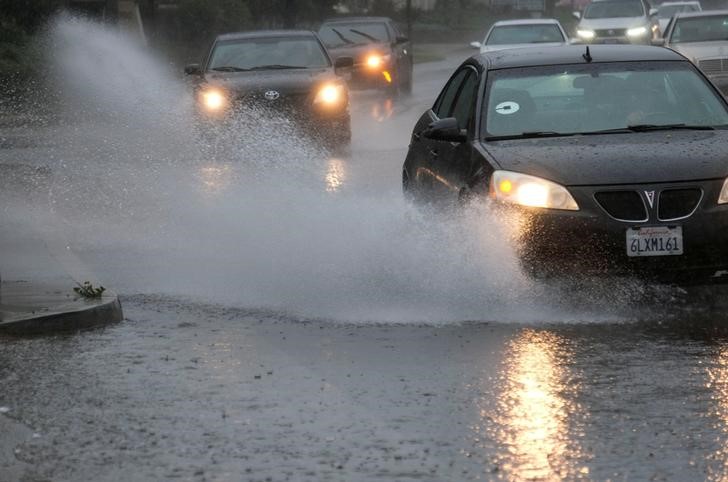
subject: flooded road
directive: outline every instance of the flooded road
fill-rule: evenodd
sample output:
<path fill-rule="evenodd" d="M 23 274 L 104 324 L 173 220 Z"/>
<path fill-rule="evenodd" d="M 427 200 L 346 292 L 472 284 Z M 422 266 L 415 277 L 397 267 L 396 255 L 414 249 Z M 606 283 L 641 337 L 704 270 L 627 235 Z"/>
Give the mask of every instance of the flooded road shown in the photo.
<path fill-rule="evenodd" d="M 522 274 L 504 233 L 485 206 L 476 206 L 453 218 L 431 220 L 401 199 L 400 171 L 412 126 L 468 51 L 455 49 L 445 60 L 416 66 L 414 95 L 392 100 L 372 91 L 354 94 L 352 148 L 335 153 L 310 143 L 276 123 L 223 132 L 227 142 L 200 142 L 184 116 L 184 85 L 177 77 L 150 67 L 143 78 L 121 76 L 113 82 L 95 82 L 97 71 L 83 63 L 113 49 L 129 68 L 147 65 L 148 55 L 97 29 L 89 33 L 98 40 L 79 54 L 72 47 L 85 38 L 72 25 L 59 32 L 67 47 L 58 57 L 74 71 L 59 74 L 71 85 L 86 85 L 87 104 L 74 97 L 58 120 L 0 129 L 1 268 L 4 277 L 43 276 L 25 239 L 40 239 L 74 277 L 92 276 L 120 293 L 127 320 L 107 328 L 60 336 L 0 340 L 0 480 L 45 481 L 188 480 L 192 481 L 375 480 L 724 480 L 728 473 L 728 340 L 722 287 L 685 290 L 633 280 L 598 279 L 568 283 L 535 282 Z"/>

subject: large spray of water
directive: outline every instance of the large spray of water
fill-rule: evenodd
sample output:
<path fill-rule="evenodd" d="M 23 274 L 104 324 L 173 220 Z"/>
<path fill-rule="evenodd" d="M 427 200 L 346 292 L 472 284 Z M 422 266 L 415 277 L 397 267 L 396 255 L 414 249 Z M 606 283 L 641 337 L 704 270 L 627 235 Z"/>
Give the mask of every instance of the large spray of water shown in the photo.
<path fill-rule="evenodd" d="M 249 308 L 260 308 L 307 317 L 352 321 L 431 322 L 473 320 L 532 321 L 613 317 L 614 297 L 624 295 L 609 288 L 594 300 L 594 291 L 581 297 L 592 302 L 586 315 L 582 307 L 568 312 L 573 294 L 553 304 L 555 290 L 534 283 L 522 274 L 505 230 L 485 205 L 474 205 L 455 215 L 428 216 L 424 211 L 409 205 L 398 191 L 374 194 L 341 187 L 336 168 L 348 160 L 335 158 L 282 121 L 256 118 L 255 129 L 245 123 L 227 126 L 215 136 L 199 136 L 192 120 L 190 95 L 183 80 L 142 47 L 122 35 L 86 21 L 62 19 L 52 28 L 49 47 L 67 122 L 47 163 L 52 171 L 40 203 L 48 209 L 36 211 L 35 219 L 48 238 L 62 239 L 107 284 L 124 294 L 160 293 Z"/>

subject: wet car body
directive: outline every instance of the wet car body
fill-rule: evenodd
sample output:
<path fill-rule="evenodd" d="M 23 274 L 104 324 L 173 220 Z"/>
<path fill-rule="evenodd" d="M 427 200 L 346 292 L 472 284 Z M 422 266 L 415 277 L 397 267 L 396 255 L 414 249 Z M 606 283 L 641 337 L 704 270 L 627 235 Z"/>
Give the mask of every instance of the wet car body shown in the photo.
<path fill-rule="evenodd" d="M 728 121 L 728 105 L 701 73 L 684 58 L 669 50 L 638 46 L 591 46 L 587 61 L 583 45 L 546 49 L 532 48 L 481 54 L 466 61 L 453 75 L 433 106 L 416 124 L 402 174 L 405 193 L 417 202 L 443 204 L 474 197 L 491 198 L 500 218 L 515 231 L 513 243 L 526 268 L 541 274 L 587 273 L 641 275 L 679 283 L 718 281 L 728 275 L 728 205 L 723 200 L 728 172 L 728 130 L 707 126 L 664 128 L 609 129 L 565 135 L 549 131 L 492 136 L 486 129 L 484 114 L 512 118 L 519 110 L 527 112 L 527 101 L 513 89 L 507 89 L 509 101 L 496 97 L 489 101 L 489 89 L 499 80 L 535 69 L 553 70 L 557 81 L 561 72 L 574 71 L 584 78 L 613 77 L 608 69 L 646 69 L 674 69 L 682 76 L 692 76 Z M 541 180 L 562 190 L 567 203 L 556 209 L 501 201 L 499 179 Z M 445 107 L 451 90 L 459 88 L 450 107 Z M 550 112 L 548 123 L 558 123 L 557 112 Z M 575 97 L 565 100 L 567 107 L 580 100 Z M 466 112 L 467 120 L 456 119 L 459 112 Z M 669 240 L 671 232 L 681 239 Z M 539 114 L 522 112 L 527 117 Z"/>
<path fill-rule="evenodd" d="M 667 27 L 661 44 L 682 54 L 699 67 L 724 94 L 728 94 L 728 10 L 712 11 L 681 13 L 674 15 Z M 719 30 L 715 35 L 710 35 L 710 27 L 717 22 Z M 687 33 L 688 28 L 695 33 Z"/>
<path fill-rule="evenodd" d="M 677 13 L 700 12 L 702 9 L 699 1 L 695 0 L 690 0 L 688 1 L 670 1 L 661 3 L 658 7 L 658 24 L 661 32 L 663 35 L 666 31 L 667 26 L 671 18 Z"/>
<path fill-rule="evenodd" d="M 350 119 L 348 87 L 336 70 L 350 68 L 352 59 L 340 59 L 337 65 L 333 63 L 315 33 L 308 31 L 283 30 L 234 33 L 221 35 L 216 38 L 202 66 L 195 64 L 188 65 L 184 71 L 194 78 L 193 86 L 197 116 L 204 123 L 216 125 L 231 120 L 240 121 L 250 120 L 254 125 L 261 116 L 272 122 L 290 122 L 314 136 L 341 143 L 350 140 Z M 266 57 L 255 58 L 246 65 L 242 57 L 236 60 L 221 63 L 241 65 L 220 65 L 215 56 L 220 49 L 251 44 L 249 57 L 259 51 L 256 45 L 282 45 L 292 65 L 280 64 L 278 60 Z M 308 49 L 297 55 L 290 50 L 304 46 Z M 311 61 L 306 55 L 313 56 Z"/>
<path fill-rule="evenodd" d="M 395 22 L 386 17 L 342 17 L 324 21 L 318 32 L 332 58 L 346 57 L 355 59 L 349 82 L 352 88 L 410 92 L 412 87 L 413 75 L 413 56 L 410 42 L 399 29 Z"/>

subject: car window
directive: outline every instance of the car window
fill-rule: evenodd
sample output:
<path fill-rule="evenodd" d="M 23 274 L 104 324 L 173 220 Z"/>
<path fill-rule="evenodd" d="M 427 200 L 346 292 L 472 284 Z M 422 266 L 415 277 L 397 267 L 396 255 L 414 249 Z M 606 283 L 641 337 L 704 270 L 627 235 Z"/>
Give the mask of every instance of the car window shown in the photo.
<path fill-rule="evenodd" d="M 483 112 L 486 135 L 497 136 L 519 135 L 525 132 L 579 133 L 609 129 L 622 129 L 633 125 L 651 124 L 655 125 L 680 124 L 703 126 L 728 126 L 728 112 L 724 103 L 688 61 L 671 62 L 643 62 L 524 68 L 493 71 L 489 78 Z"/>
<path fill-rule="evenodd" d="M 463 83 L 454 106 L 451 116 L 457 118 L 459 129 L 467 129 L 472 111 L 476 100 L 478 84 L 478 74 L 473 70 L 468 68 L 469 72 Z"/>
<path fill-rule="evenodd" d="M 470 70 L 465 68 L 457 72 L 446 85 L 437 100 L 433 110 L 439 118 L 444 118 L 449 117 L 454 102 L 461 85 Z"/>
<path fill-rule="evenodd" d="M 543 25 L 521 25 L 503 26 L 495 27 L 491 32 L 486 41 L 486 45 L 501 45 L 516 44 L 564 42 L 564 38 L 559 28 L 555 25 L 541 24 Z"/>
<path fill-rule="evenodd" d="M 320 44 L 314 37 L 279 37 L 244 39 L 218 41 L 213 48 L 207 70 L 227 71 L 244 70 L 260 68 L 265 66 L 319 68 L 329 67 L 330 63 Z"/>
<path fill-rule="evenodd" d="M 728 15 L 713 15 L 690 18 L 677 18 L 671 39 L 671 43 L 699 42 L 710 41 L 728 40 Z"/>
<path fill-rule="evenodd" d="M 372 43 L 391 42 L 390 36 L 385 22 L 360 22 L 356 23 L 340 23 L 326 24 L 321 27 L 319 31 L 319 36 L 327 48 L 334 48 L 347 46 L 364 45 Z"/>
<path fill-rule="evenodd" d="M 661 5 L 658 9 L 658 14 L 659 18 L 669 18 L 678 13 L 699 11 L 698 5 L 690 4 L 678 4 L 674 5 Z"/>
<path fill-rule="evenodd" d="M 640 1 L 632 0 L 625 1 L 623 0 L 611 0 L 607 1 L 594 2 L 587 6 L 584 14 L 584 18 L 589 19 L 614 18 L 634 17 L 645 16 L 645 11 L 644 6 Z"/>

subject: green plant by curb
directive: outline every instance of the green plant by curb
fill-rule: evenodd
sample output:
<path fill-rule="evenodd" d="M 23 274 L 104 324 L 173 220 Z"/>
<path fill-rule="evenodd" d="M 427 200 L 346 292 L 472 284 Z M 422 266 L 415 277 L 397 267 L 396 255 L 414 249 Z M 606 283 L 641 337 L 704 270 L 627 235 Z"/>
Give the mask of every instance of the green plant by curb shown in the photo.
<path fill-rule="evenodd" d="M 76 283 L 79 285 L 73 288 L 74 292 L 84 298 L 100 298 L 105 290 L 104 286 L 95 287 L 88 281 L 86 281 L 82 284 Z"/>

